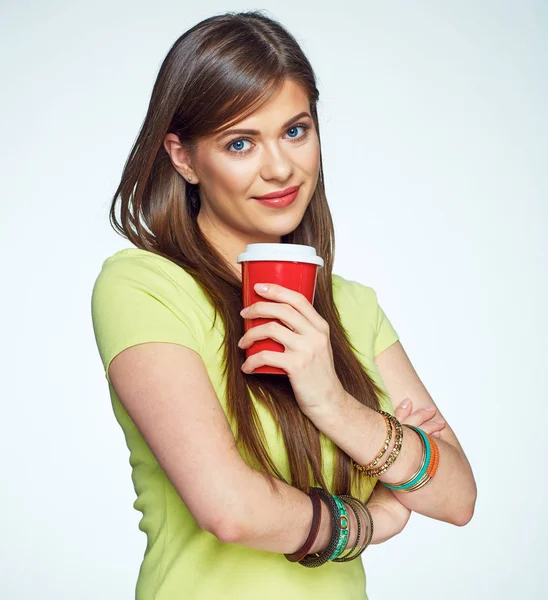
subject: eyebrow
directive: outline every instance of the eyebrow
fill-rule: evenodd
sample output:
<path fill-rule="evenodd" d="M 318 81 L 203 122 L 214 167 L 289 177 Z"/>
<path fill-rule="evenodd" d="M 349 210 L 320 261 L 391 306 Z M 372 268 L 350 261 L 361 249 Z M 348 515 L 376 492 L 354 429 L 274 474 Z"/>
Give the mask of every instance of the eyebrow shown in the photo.
<path fill-rule="evenodd" d="M 216 137 L 216 140 L 219 140 L 229 135 L 234 134 L 256 135 L 260 135 L 260 131 L 252 129 L 231 129 L 221 133 L 220 135 Z M 296 121 L 304 117 L 312 118 L 308 112 L 304 111 L 296 115 L 290 119 L 282 125 L 281 129 L 284 129 L 288 127 Z"/>

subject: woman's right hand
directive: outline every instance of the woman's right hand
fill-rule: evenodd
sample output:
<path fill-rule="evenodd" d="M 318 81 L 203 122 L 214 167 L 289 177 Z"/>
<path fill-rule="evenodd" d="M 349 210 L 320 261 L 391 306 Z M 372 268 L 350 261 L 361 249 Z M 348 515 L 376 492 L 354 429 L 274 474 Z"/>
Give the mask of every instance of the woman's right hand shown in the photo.
<path fill-rule="evenodd" d="M 419 409 L 412 412 L 413 405 L 410 398 L 406 398 L 398 407 L 395 411 L 395 415 L 399 422 L 418 427 L 426 433 L 435 438 L 440 438 L 440 432 L 445 426 L 445 421 L 440 417 L 436 415 L 436 408 L 432 406 L 432 410 L 424 409 Z M 408 403 L 405 407 L 402 405 Z"/>

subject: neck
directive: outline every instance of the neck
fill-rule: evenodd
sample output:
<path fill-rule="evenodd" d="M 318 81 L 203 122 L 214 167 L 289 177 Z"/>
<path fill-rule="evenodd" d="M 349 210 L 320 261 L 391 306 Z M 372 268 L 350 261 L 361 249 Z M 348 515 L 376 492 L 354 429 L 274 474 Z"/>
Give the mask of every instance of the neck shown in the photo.
<path fill-rule="evenodd" d="M 254 243 L 280 243 L 281 239 L 280 236 L 256 235 L 252 235 L 247 236 L 240 231 L 237 232 L 225 227 L 221 228 L 214 223 L 205 215 L 202 209 L 198 215 L 198 224 L 202 233 L 207 239 L 225 259 L 238 278 L 241 280 L 241 264 L 237 262 L 237 256 L 245 251 L 247 245 Z"/>

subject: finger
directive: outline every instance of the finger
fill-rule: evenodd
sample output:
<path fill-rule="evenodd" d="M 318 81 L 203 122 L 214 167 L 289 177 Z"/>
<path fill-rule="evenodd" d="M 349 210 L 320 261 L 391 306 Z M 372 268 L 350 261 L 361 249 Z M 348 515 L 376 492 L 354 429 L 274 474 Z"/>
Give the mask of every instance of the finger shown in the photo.
<path fill-rule="evenodd" d="M 412 425 L 419 426 L 428 421 L 432 419 L 436 418 L 436 412 L 423 407 L 422 409 L 418 409 L 411 413 L 407 418 L 406 423 Z"/>
<path fill-rule="evenodd" d="M 420 427 L 424 432 L 428 434 L 432 434 L 436 432 L 438 432 L 444 429 L 446 424 L 445 423 L 441 423 L 434 421 L 429 421 L 420 426 Z"/>
<path fill-rule="evenodd" d="M 293 331 L 300 334 L 305 335 L 315 330 L 308 320 L 290 305 L 280 303 L 273 301 L 262 301 L 255 303 L 248 307 L 247 312 L 243 313 L 244 308 L 240 313 L 244 319 L 271 318 L 279 320 Z M 251 323 L 251 327 L 254 327 Z"/>
<path fill-rule="evenodd" d="M 395 410 L 395 416 L 401 423 L 404 419 L 408 417 L 412 410 L 412 403 L 410 399 L 406 398 Z"/>
<path fill-rule="evenodd" d="M 283 325 L 276 321 L 270 321 L 267 323 L 251 327 L 244 335 L 238 343 L 239 348 L 249 348 L 255 341 L 266 339 L 271 339 L 281 344 L 287 349 L 295 349 L 300 336 Z"/>
<path fill-rule="evenodd" d="M 326 321 L 320 316 L 306 297 L 300 293 L 277 284 L 268 283 L 266 284 L 256 284 L 254 288 L 257 293 L 264 297 L 277 302 L 287 303 L 294 308 L 308 320 L 317 330 L 321 331 L 325 329 L 326 325 Z M 262 291 L 257 287 L 261 285 L 268 285 L 268 290 Z"/>
<path fill-rule="evenodd" d="M 264 365 L 281 368 L 288 372 L 287 356 L 284 352 L 280 352 L 265 350 L 251 356 L 243 363 L 241 368 L 244 373 L 250 374 L 257 368 Z"/>

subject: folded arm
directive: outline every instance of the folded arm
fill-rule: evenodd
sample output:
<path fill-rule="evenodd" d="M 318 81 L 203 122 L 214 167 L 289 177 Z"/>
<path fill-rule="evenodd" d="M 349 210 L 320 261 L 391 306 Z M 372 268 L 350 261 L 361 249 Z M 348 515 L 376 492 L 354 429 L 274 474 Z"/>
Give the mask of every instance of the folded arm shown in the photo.
<path fill-rule="evenodd" d="M 439 465 L 436 475 L 422 488 L 411 493 L 393 492 L 400 502 L 409 509 L 430 517 L 461 526 L 469 522 L 473 515 L 477 492 L 472 469 L 454 432 L 447 423 L 436 440 L 440 453 Z M 320 430 L 359 464 L 367 464 L 375 458 L 386 437 L 386 425 L 383 416 L 363 405 L 348 393 L 343 393 L 339 400 L 316 414 L 308 415 Z M 435 408 L 435 416 L 441 419 L 441 413 L 415 371 L 401 344 L 398 340 L 374 358 L 388 393 L 396 410 L 406 397 L 412 398 L 415 408 L 420 409 L 430 406 Z M 422 444 L 417 433 L 404 427 L 402 449 L 396 460 L 385 473 L 379 476 L 380 481 L 394 485 L 408 479 L 420 467 L 422 455 Z M 395 439 L 394 435 L 386 455 L 393 450 Z"/>
<path fill-rule="evenodd" d="M 118 396 L 177 492 L 199 525 L 222 541 L 240 544 L 265 551 L 291 553 L 301 547 L 308 535 L 312 520 L 312 504 L 307 494 L 281 481 L 275 481 L 275 492 L 263 475 L 244 462 L 237 449 L 232 431 L 210 381 L 207 371 L 199 354 L 182 345 L 167 343 L 145 343 L 125 349 L 112 360 L 109 371 L 110 379 Z M 397 502 L 389 490 L 382 490 L 377 486 L 368 505 L 374 521 L 373 543 L 383 542 L 401 531 L 409 519 L 409 511 Z M 327 547 L 331 533 L 328 509 L 322 502 L 322 521 L 318 538 L 311 551 L 318 552 Z M 356 532 L 353 514 L 349 514 L 353 531 L 347 545 L 355 542 Z"/>

